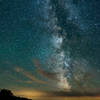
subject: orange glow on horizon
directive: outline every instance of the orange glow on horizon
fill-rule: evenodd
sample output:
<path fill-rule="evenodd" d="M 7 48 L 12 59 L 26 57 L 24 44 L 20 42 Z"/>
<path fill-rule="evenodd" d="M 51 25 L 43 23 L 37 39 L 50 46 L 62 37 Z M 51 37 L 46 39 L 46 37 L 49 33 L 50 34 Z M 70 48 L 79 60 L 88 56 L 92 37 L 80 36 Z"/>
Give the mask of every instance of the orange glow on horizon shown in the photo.
<path fill-rule="evenodd" d="M 29 90 L 19 90 L 17 91 L 12 91 L 15 93 L 13 94 L 20 97 L 31 98 L 36 97 L 47 96 L 47 93 L 42 91 Z"/>

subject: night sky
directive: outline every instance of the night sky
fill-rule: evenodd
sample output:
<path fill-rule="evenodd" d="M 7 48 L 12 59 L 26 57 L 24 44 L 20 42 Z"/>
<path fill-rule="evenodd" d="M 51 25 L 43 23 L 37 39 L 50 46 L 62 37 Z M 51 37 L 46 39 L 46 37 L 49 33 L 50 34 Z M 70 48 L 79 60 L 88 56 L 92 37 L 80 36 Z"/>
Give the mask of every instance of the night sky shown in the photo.
<path fill-rule="evenodd" d="M 100 93 L 100 1 L 98 0 L 0 0 L 0 88 L 5 88 L 10 89 L 15 91 L 18 90 L 22 90 L 26 89 L 31 90 L 38 90 L 59 91 L 68 91 L 73 90 L 86 91 L 90 91 L 94 89 L 94 92 L 99 91 Z"/>

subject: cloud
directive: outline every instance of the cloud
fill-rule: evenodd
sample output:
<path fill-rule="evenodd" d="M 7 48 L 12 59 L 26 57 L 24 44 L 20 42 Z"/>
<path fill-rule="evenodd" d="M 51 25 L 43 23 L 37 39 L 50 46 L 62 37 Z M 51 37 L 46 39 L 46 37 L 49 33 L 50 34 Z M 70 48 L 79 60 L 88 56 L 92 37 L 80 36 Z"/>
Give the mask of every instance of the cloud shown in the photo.
<path fill-rule="evenodd" d="M 21 80 L 17 80 L 17 82 L 29 84 L 32 84 L 34 82 L 31 80 L 25 80 L 27 81 Z"/>
<path fill-rule="evenodd" d="M 16 67 L 13 69 L 17 72 L 22 74 L 26 77 L 35 82 L 40 84 L 45 85 L 45 89 L 47 85 L 48 86 L 50 87 L 49 88 L 57 90 L 56 89 L 58 90 L 59 88 L 56 86 L 54 86 L 56 85 L 52 83 L 54 82 L 51 83 L 47 81 L 40 80 L 32 74 L 27 71 L 26 72 L 23 68 L 17 67 Z M 30 83 L 28 81 L 24 81 L 24 83 L 27 82 L 25 83 Z M 48 87 L 47 87 L 47 88 L 48 88 Z"/>
<path fill-rule="evenodd" d="M 40 75 L 49 79 L 51 79 L 55 81 L 59 81 L 59 78 L 58 80 L 57 76 L 59 73 L 48 72 L 43 70 L 41 67 L 41 64 L 37 61 L 39 60 L 33 59 L 34 66 L 35 65 L 37 68 L 37 70 Z"/>
<path fill-rule="evenodd" d="M 23 69 L 19 67 L 15 67 L 15 71 L 20 73 L 27 77 L 33 81 L 34 81 L 41 84 L 47 84 L 47 82 L 40 80 L 33 75 L 27 71 L 26 71 Z"/>

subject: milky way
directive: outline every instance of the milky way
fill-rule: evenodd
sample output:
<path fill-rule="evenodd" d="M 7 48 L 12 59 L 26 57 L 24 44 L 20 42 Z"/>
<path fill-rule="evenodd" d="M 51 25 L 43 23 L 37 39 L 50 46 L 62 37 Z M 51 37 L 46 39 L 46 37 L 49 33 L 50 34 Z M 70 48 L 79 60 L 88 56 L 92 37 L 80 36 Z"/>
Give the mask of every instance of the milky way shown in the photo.
<path fill-rule="evenodd" d="M 87 12 L 88 7 L 86 6 L 85 8 L 86 2 L 82 0 L 76 2 L 73 0 L 62 0 L 64 1 L 56 0 L 48 0 L 44 3 L 46 4 L 45 12 L 47 12 L 47 15 L 45 15 L 48 21 L 47 22 L 48 28 L 50 29 L 51 33 L 51 44 L 53 49 L 53 53 L 51 54 L 53 58 L 53 60 L 55 60 L 51 66 L 48 66 L 52 68 L 52 71 L 61 73 L 57 76 L 60 80 L 60 82 L 58 82 L 58 86 L 59 88 L 69 90 L 75 88 L 79 89 L 83 88 L 88 88 L 87 90 L 92 88 L 94 87 L 94 83 L 90 83 L 92 82 L 90 81 L 95 79 L 92 79 L 94 75 L 92 76 L 93 72 L 95 75 L 95 71 L 94 73 L 93 70 L 91 62 L 89 61 L 88 54 L 85 55 L 87 56 L 83 56 L 84 50 L 84 48 L 89 48 L 85 46 L 88 42 L 87 36 L 88 35 L 90 30 L 91 30 L 89 27 L 89 23 L 86 23 L 84 18 L 81 15 L 81 11 L 83 11 Z M 88 16 L 89 12 L 85 14 Z M 91 86 L 90 87 L 87 85 L 91 84 Z M 86 82 L 86 79 L 88 79 L 88 82 Z M 85 4 L 84 7 L 82 4 L 84 4 Z M 82 5 L 82 7 L 80 7 L 81 5 Z M 82 90 L 84 91 L 86 89 Z M 79 10 L 79 6 L 80 8 Z M 85 42 L 86 40 L 87 42 Z M 90 43 L 89 45 L 91 45 Z M 90 33 L 91 35 L 91 32 Z M 87 76 L 89 77 L 86 77 Z"/>

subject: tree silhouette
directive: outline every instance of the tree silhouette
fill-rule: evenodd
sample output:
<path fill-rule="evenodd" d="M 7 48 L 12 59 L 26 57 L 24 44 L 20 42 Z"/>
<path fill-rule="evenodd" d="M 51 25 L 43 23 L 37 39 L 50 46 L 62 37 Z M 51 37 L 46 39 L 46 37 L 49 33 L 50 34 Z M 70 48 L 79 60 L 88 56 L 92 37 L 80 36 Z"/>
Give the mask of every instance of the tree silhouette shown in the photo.
<path fill-rule="evenodd" d="M 0 100 L 30 100 L 32 99 L 23 98 L 14 96 L 12 92 L 9 90 L 5 89 L 1 89 L 0 92 Z"/>
<path fill-rule="evenodd" d="M 13 96 L 13 94 L 10 90 L 2 89 L 0 92 L 0 96 Z"/>

